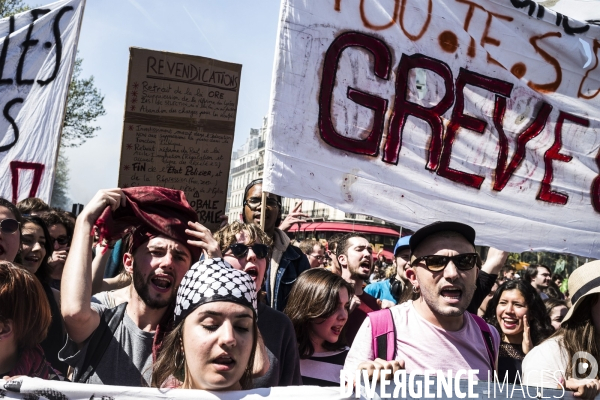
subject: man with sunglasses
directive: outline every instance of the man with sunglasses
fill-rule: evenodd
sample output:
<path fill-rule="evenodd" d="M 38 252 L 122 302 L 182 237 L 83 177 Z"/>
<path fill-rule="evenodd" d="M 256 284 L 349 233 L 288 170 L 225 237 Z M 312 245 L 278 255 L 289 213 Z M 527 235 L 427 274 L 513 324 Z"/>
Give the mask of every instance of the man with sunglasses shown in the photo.
<path fill-rule="evenodd" d="M 293 284 L 300 273 L 310 268 L 309 262 L 305 254 L 299 249 L 291 244 L 289 237 L 283 231 L 278 228 L 282 220 L 281 197 L 274 194 L 269 194 L 266 199 L 266 204 L 262 204 L 262 179 L 256 179 L 247 185 L 244 192 L 244 207 L 242 216 L 245 223 L 253 223 L 260 226 L 261 213 L 265 212 L 265 222 L 264 231 L 273 241 L 272 254 L 265 281 L 265 287 L 268 305 L 279 311 L 284 311 Z"/>
<path fill-rule="evenodd" d="M 361 327 L 346 360 L 344 370 L 351 374 L 357 369 L 366 369 L 371 376 L 375 370 L 384 369 L 414 371 L 437 370 L 452 370 L 453 375 L 459 370 L 477 370 L 476 379 L 486 380 L 489 372 L 495 369 L 500 338 L 497 331 L 478 317 L 466 312 L 476 289 L 476 282 L 481 262 L 475 250 L 475 231 L 470 226 L 456 222 L 436 222 L 420 229 L 412 235 L 409 243 L 411 254 L 409 267 L 406 271 L 406 276 L 420 295 L 417 300 L 405 302 L 390 309 L 397 339 L 393 360 L 386 360 L 386 354 L 376 356 L 373 348 L 371 320 L 367 318 Z"/>

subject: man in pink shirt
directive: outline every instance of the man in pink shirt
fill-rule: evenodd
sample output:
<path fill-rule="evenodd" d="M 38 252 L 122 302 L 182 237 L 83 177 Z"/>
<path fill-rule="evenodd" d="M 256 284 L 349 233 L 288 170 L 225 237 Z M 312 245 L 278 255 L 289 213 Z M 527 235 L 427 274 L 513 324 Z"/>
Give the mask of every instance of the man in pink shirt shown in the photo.
<path fill-rule="evenodd" d="M 371 376 L 375 370 L 388 369 L 394 371 L 405 368 L 408 373 L 429 370 L 452 370 L 453 375 L 459 370 L 478 370 L 476 378 L 487 381 L 489 372 L 495 368 L 500 338 L 497 331 L 488 324 L 489 333 L 483 333 L 474 316 L 466 311 L 476 288 L 476 281 L 481 262 L 475 250 L 475 231 L 470 226 L 455 222 L 436 222 L 418 230 L 410 239 L 411 258 L 410 266 L 406 271 L 406 276 L 420 295 L 417 300 L 406 302 L 391 308 L 396 334 L 395 360 L 388 361 L 374 357 L 371 318 L 365 320 L 357 334 L 344 366 L 346 372 L 353 375 L 357 369 L 367 370 Z M 486 344 L 486 337 L 493 343 Z"/>

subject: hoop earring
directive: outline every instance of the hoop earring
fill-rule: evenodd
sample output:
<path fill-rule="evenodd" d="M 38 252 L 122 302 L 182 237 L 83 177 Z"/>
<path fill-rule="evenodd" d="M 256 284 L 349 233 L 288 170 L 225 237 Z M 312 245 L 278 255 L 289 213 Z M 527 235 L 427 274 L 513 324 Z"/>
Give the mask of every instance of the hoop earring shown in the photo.
<path fill-rule="evenodd" d="M 177 371 L 183 368 L 185 361 L 185 356 L 183 352 L 178 349 L 175 353 L 175 360 L 174 364 L 176 371 Z"/>
<path fill-rule="evenodd" d="M 412 288 L 412 292 L 416 294 L 420 292 L 418 291 L 420 291 L 418 287 L 414 286 Z"/>
<path fill-rule="evenodd" d="M 176 371 L 178 371 L 183 368 L 183 367 L 185 363 L 185 353 L 183 347 L 182 339 L 180 335 L 179 339 L 180 347 L 176 350 L 175 355 L 175 365 Z"/>

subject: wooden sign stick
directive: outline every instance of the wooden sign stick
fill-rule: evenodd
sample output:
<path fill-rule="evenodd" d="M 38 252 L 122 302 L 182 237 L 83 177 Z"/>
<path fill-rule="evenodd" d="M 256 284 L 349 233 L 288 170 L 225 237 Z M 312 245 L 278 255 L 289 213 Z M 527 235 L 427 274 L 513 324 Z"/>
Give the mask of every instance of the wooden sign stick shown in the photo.
<path fill-rule="evenodd" d="M 262 191 L 261 206 L 260 228 L 264 231 L 265 227 L 266 211 L 266 201 L 269 193 Z"/>

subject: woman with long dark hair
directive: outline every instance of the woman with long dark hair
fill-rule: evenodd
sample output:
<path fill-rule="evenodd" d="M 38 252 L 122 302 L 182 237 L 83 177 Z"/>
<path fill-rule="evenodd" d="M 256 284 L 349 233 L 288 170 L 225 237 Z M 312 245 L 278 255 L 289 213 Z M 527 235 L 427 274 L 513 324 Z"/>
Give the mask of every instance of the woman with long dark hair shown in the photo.
<path fill-rule="evenodd" d="M 45 224 L 42 219 L 36 216 L 24 216 L 21 230 L 21 251 L 19 256 L 21 264 L 24 268 L 36 276 L 39 280 L 43 288 L 50 306 L 51 314 L 52 318 L 47 337 L 41 344 L 46 357 L 53 367 L 58 370 L 64 375 L 67 375 L 68 365 L 58 359 L 58 353 L 65 343 L 64 329 L 60 309 L 60 295 L 58 291 L 50 286 L 51 282 L 51 274 L 52 270 L 48 262 L 53 252 L 53 240 Z"/>
<path fill-rule="evenodd" d="M 492 298 L 488 303 L 484 318 L 487 322 L 495 327 L 501 335 L 501 341 L 498 358 L 498 379 L 502 381 L 508 375 L 508 382 L 515 383 L 517 374 L 521 375 L 521 364 L 527 353 L 544 339 L 552 334 L 553 330 L 544 305 L 536 290 L 528 283 L 522 280 L 509 280 L 499 286 Z"/>
<path fill-rule="evenodd" d="M 553 298 L 549 298 L 544 301 L 547 313 L 551 321 L 552 326 L 554 327 L 555 331 L 559 330 L 562 322 L 568 311 L 568 306 L 565 300 L 557 299 Z"/>
<path fill-rule="evenodd" d="M 594 398 L 600 391 L 600 376 L 598 366 L 600 359 L 600 261 L 593 261 L 578 268 L 570 275 L 568 285 L 572 306 L 562 321 L 561 328 L 553 335 L 531 351 L 523 362 L 524 384 L 555 388 L 562 388 L 575 391 L 575 397 Z"/>
<path fill-rule="evenodd" d="M 354 293 L 353 286 L 349 284 L 342 278 L 324 269 L 312 269 L 302 273 L 297 280 L 293 287 L 284 312 L 291 319 L 296 333 L 301 361 L 300 366 L 303 385 L 332 386 L 339 386 L 340 370 L 343 366 L 349 349 L 346 345 L 345 334 L 345 326 L 348 319 L 350 300 Z"/>

